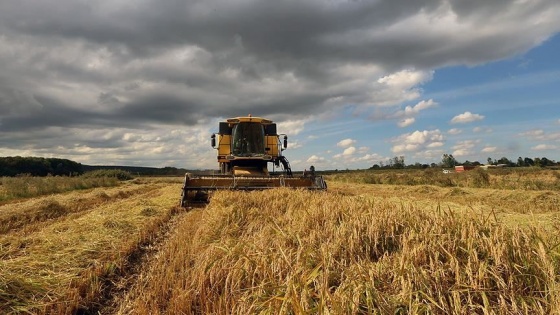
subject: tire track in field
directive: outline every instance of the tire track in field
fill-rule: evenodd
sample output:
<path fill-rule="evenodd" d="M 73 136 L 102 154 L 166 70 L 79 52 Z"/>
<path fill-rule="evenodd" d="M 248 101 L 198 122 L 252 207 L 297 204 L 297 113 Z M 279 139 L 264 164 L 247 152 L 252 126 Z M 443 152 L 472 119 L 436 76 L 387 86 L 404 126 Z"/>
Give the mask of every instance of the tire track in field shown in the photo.
<path fill-rule="evenodd" d="M 140 285 L 145 276 L 149 271 L 153 264 L 158 262 L 157 258 L 162 249 L 169 240 L 171 236 L 175 234 L 177 229 L 177 225 L 184 220 L 192 219 L 193 212 L 186 212 L 191 210 L 178 207 L 173 207 L 166 221 L 161 222 L 159 228 L 152 236 L 141 242 L 135 250 L 128 255 L 126 266 L 117 277 L 110 279 L 105 279 L 105 289 L 100 296 L 100 299 L 95 306 L 87 309 L 79 310 L 77 314 L 98 314 L 102 315 L 117 314 L 119 310 L 124 308 L 132 293 L 134 288 Z M 200 217 L 195 214 L 195 219 Z"/>

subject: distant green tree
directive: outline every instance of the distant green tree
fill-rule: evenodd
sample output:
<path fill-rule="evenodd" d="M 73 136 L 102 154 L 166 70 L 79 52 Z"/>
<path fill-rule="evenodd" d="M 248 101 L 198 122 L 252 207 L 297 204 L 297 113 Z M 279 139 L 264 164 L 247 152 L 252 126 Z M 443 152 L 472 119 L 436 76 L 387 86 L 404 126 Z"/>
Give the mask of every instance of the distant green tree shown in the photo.
<path fill-rule="evenodd" d="M 454 158 L 452 154 L 446 154 L 448 153 L 444 154 L 443 153 L 442 159 L 442 163 L 441 161 L 442 167 L 448 168 L 452 168 L 455 167 L 458 163 L 456 159 Z"/>
<path fill-rule="evenodd" d="M 524 161 L 525 166 L 534 166 L 535 164 L 534 160 L 530 158 L 526 157 L 525 156 Z"/>
<path fill-rule="evenodd" d="M 553 161 L 545 157 L 542 157 L 541 160 L 541 167 L 552 166 L 554 166 L 556 163 Z"/>
<path fill-rule="evenodd" d="M 0 176 L 16 176 L 20 174 L 28 174 L 34 176 L 61 175 L 67 175 L 80 174 L 83 172 L 81 164 L 67 159 L 31 157 L 24 157 L 16 156 L 14 157 L 0 157 Z"/>
<path fill-rule="evenodd" d="M 407 167 L 407 168 L 416 169 L 424 169 L 429 167 L 429 165 L 427 164 L 422 164 L 418 162 L 415 162 L 415 163 L 408 166 Z"/>
<path fill-rule="evenodd" d="M 405 167 L 405 163 L 404 156 L 399 156 L 397 157 L 393 157 L 390 162 L 392 168 L 399 169 L 401 169 Z"/>
<path fill-rule="evenodd" d="M 510 166 L 515 164 L 506 157 L 503 157 L 501 158 L 497 161 L 497 164 L 504 164 Z"/>

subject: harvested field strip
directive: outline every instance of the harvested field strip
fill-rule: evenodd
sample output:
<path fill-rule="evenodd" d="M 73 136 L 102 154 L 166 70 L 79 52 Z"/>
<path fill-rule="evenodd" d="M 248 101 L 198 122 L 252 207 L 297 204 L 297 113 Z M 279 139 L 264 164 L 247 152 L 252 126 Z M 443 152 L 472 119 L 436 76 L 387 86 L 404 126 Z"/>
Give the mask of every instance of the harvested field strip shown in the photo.
<path fill-rule="evenodd" d="M 186 220 L 177 227 L 177 232 L 163 248 L 158 261 L 131 294 L 131 298 L 119 313 L 150 314 L 303 314 L 314 313 L 349 314 L 380 313 L 384 314 L 407 313 L 460 314 L 483 313 L 518 314 L 547 314 L 560 312 L 560 255 L 556 235 L 511 228 L 492 219 L 459 209 L 427 209 L 414 202 L 327 193 L 316 193 L 278 189 L 274 191 L 252 192 L 219 192 L 215 194 L 193 233 L 193 222 Z"/>
<path fill-rule="evenodd" d="M 147 187 L 134 198 L 112 199 L 110 203 L 93 204 L 92 208 L 77 214 L 60 217 L 37 229 L 24 233 L 11 233 L 0 235 L 0 245 L 2 254 L 0 262 L 0 314 L 20 313 L 45 313 L 62 314 L 86 311 L 99 308 L 98 302 L 103 301 L 103 294 L 111 284 L 128 266 L 132 254 L 137 253 L 139 247 L 152 239 L 166 222 L 180 209 L 175 208 L 180 185 L 167 185 L 163 187 Z M 65 204 L 75 197 L 63 195 L 60 203 Z"/>
<path fill-rule="evenodd" d="M 43 221 L 55 219 L 71 214 L 89 210 L 101 204 L 113 202 L 117 200 L 123 199 L 152 190 L 158 186 L 153 185 L 148 186 L 142 186 L 130 184 L 115 188 L 95 189 L 88 192 L 75 192 L 53 196 L 37 198 L 20 202 L 15 202 L 0 206 L 0 234 L 4 234 L 10 231 L 20 229 L 24 227 L 28 230 L 33 227 L 29 226 Z"/>
<path fill-rule="evenodd" d="M 23 177 L 0 177 L 0 203 L 16 199 L 33 197 L 70 191 L 88 189 L 98 187 L 110 187 L 119 185 L 120 181 L 114 177 L 83 177 L 85 176 L 72 177 L 51 176 L 43 177 L 21 176 Z"/>
<path fill-rule="evenodd" d="M 432 203 L 435 201 L 456 203 L 461 205 L 472 206 L 480 205 L 488 209 L 493 209 L 498 212 L 525 214 L 555 213 L 560 212 L 560 192 L 549 190 L 536 191 L 508 190 L 484 188 L 472 188 L 442 187 L 426 185 L 414 186 L 388 185 L 352 184 L 337 182 L 329 182 L 329 188 L 330 192 L 346 195 L 390 198 L 407 198 L 413 200 L 427 200 Z"/>

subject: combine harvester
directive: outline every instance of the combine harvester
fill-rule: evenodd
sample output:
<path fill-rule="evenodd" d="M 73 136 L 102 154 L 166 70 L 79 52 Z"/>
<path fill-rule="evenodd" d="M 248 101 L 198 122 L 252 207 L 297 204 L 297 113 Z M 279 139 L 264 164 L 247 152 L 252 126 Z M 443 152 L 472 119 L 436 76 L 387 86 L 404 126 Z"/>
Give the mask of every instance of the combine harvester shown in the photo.
<path fill-rule="evenodd" d="M 219 133 L 211 136 L 211 146 L 218 151 L 217 158 L 220 168 L 220 173 L 216 175 L 195 175 L 188 172 L 185 177 L 180 204 L 183 208 L 198 203 L 206 204 L 210 192 L 218 190 L 262 190 L 283 187 L 317 190 L 325 190 L 327 185 L 322 176 L 317 176 L 313 166 L 301 176 L 293 176 L 289 161 L 281 154 L 287 147 L 287 136 L 283 134 L 278 135 L 276 124 L 267 119 L 249 116 L 243 117 L 231 118 L 219 123 Z M 271 174 L 268 169 L 268 162 L 274 166 Z M 274 172 L 275 168 L 282 169 L 281 172 Z M 280 136 L 283 136 L 283 142 L 280 141 Z"/>

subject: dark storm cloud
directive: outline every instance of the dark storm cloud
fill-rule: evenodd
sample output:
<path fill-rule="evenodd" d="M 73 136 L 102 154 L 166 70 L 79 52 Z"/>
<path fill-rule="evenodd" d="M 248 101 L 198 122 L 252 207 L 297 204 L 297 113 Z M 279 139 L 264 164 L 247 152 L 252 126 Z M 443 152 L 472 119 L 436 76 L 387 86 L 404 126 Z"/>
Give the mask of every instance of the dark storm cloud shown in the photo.
<path fill-rule="evenodd" d="M 246 49 L 257 54 L 304 56 L 327 56 L 333 54 L 317 41 L 322 35 L 386 25 L 423 9 L 430 10 L 438 6 L 441 1 L 433 0 L 411 2 L 407 0 L 338 2 L 334 1 L 215 1 L 145 1 L 141 3 L 118 1 L 114 2 L 32 1 L 25 0 L 3 5 L 0 15 L 4 27 L 18 33 L 40 36 L 50 36 L 80 39 L 100 43 L 121 43 L 139 52 L 164 49 L 170 46 L 185 44 L 195 44 L 213 51 L 229 46 L 234 35 L 241 35 Z"/>
<path fill-rule="evenodd" d="M 352 32 L 359 31 L 371 32 L 380 31 L 420 12 L 434 12 L 444 6 L 449 6 L 460 20 L 465 19 L 490 24 L 501 14 L 517 7 L 524 11 L 513 15 L 519 17 L 542 12 L 554 5 L 554 1 L 532 1 L 536 4 L 520 7 L 516 0 L 484 1 L 448 1 L 435 0 L 413 1 L 404 0 L 378 1 L 229 1 L 222 0 L 196 1 L 93 2 L 52 1 L 21 1 L 4 4 L 0 15 L 2 27 L 16 34 L 67 38 L 107 45 L 115 44 L 124 45 L 127 49 L 124 58 L 142 57 L 146 53 L 156 54 L 171 47 L 187 44 L 196 45 L 213 52 L 219 52 L 230 47 L 237 36 L 248 53 L 271 62 L 292 61 L 291 66 L 297 66 L 296 60 L 307 59 L 327 61 L 352 59 L 397 65 L 403 62 L 418 66 L 437 64 L 438 54 L 424 54 L 427 45 L 441 43 L 420 34 L 411 28 L 408 37 L 370 39 L 363 37 L 352 39 Z M 329 41 L 324 38 L 339 36 L 337 40 Z M 455 34 L 459 37 L 465 34 Z"/>
<path fill-rule="evenodd" d="M 103 121 L 110 121 L 107 115 L 105 115 L 85 109 L 75 109 L 63 106 L 52 100 L 40 97 L 33 100 L 40 105 L 15 115 L 9 116 L 9 119 L 4 119 L 0 121 L 0 132 L 8 133 L 20 130 L 41 130 L 46 127 L 67 127 L 80 126 L 85 127 L 97 124 L 103 124 Z M 17 106 L 20 108 L 27 103 L 24 101 Z"/>
<path fill-rule="evenodd" d="M 198 104 L 191 104 L 188 100 L 184 100 L 163 95 L 157 95 L 141 100 L 135 103 L 129 104 L 110 114 L 118 120 L 134 121 L 139 124 L 146 121 L 150 122 L 178 124 L 191 125 L 196 124 L 198 120 L 203 118 L 199 113 Z"/>
<path fill-rule="evenodd" d="M 348 1 L 326 0 L 294 1 L 222 0 L 114 1 L 20 0 L 0 3 L 0 129 L 5 144 L 12 139 L 30 139 L 19 134 L 50 128 L 127 128 L 147 129 L 154 125 L 195 126 L 216 117 L 236 116 L 251 113 L 274 118 L 310 117 L 347 106 L 365 107 L 390 106 L 418 98 L 417 86 L 431 78 L 431 70 L 442 66 L 456 64 L 478 64 L 520 53 L 536 45 L 559 30 L 560 3 L 555 0 L 520 1 L 510 0 L 488 1 L 401 0 L 381 1 Z M 108 147 L 119 143 L 107 140 Z M 78 138 L 82 144 L 88 138 Z"/>

